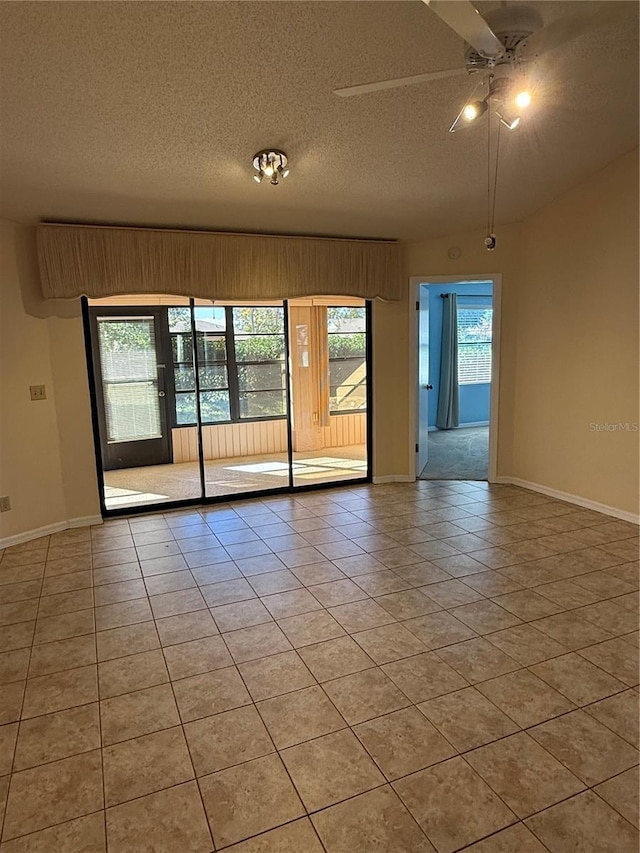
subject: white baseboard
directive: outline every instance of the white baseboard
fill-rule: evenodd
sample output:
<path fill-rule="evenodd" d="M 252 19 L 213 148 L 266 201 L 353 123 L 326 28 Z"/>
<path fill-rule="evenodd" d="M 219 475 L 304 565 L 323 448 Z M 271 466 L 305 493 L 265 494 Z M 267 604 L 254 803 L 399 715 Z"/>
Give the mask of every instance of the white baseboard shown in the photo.
<path fill-rule="evenodd" d="M 613 517 L 635 524 L 640 524 L 640 516 L 631 512 L 594 501 L 581 496 L 575 495 L 515 477 L 500 476 L 491 481 L 500 484 L 508 484 L 518 486 L 560 500 Z"/>
<path fill-rule="evenodd" d="M 103 519 L 101 515 L 92 516 L 80 517 L 69 519 L 68 524 L 68 528 L 78 528 L 88 526 L 98 525 L 103 523 Z"/>
<path fill-rule="evenodd" d="M 27 531 L 0 539 L 0 549 L 6 548 L 69 529 L 104 523 L 102 517 L 98 516 L 91 516 L 75 518 L 55 523 Z"/>
<path fill-rule="evenodd" d="M 416 477 L 408 474 L 390 474 L 392 475 L 373 476 L 372 481 L 375 484 L 402 483 L 408 483 L 416 481 Z"/>

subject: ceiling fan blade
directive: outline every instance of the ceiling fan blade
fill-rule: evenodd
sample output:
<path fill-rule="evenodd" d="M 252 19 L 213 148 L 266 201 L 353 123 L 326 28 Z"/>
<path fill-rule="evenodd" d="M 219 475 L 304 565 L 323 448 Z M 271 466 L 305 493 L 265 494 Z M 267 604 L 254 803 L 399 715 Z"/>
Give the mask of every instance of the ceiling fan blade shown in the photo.
<path fill-rule="evenodd" d="M 465 67 L 431 72 L 415 75 L 356 85 L 348 87 L 344 87 L 333 90 L 333 94 L 343 97 L 357 96 L 358 95 L 406 86 L 450 77 L 466 75 L 468 73 Z"/>
<path fill-rule="evenodd" d="M 471 2 L 467 0 L 422 0 L 425 4 L 462 38 L 483 56 L 489 58 L 500 57 L 505 53 L 503 45 Z"/>
<path fill-rule="evenodd" d="M 564 17 L 550 23 L 540 29 L 519 45 L 517 50 L 518 58 L 525 59 L 532 59 L 542 54 L 556 49 L 581 36 L 609 25 L 616 25 L 624 15 L 628 7 L 625 3 L 604 2 L 597 4 L 590 4 L 583 12 Z"/>

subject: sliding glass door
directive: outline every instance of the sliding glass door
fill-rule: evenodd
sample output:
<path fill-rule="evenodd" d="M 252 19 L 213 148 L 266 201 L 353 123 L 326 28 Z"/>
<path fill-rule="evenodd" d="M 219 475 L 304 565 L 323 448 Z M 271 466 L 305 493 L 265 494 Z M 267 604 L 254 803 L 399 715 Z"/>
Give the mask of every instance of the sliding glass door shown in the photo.
<path fill-rule="evenodd" d="M 289 326 L 291 377 L 293 459 L 293 486 L 328 483 L 366 477 L 368 469 L 367 452 L 367 308 L 353 299 L 347 306 L 323 297 L 323 299 L 293 300 L 289 302 Z"/>
<path fill-rule="evenodd" d="M 193 310 L 197 341 L 196 356 L 199 381 L 201 435 L 204 466 L 205 497 L 212 498 L 289 487 L 288 431 L 287 426 L 287 380 L 284 305 L 280 303 L 264 305 L 219 305 L 198 300 Z"/>
<path fill-rule="evenodd" d="M 87 314 L 92 346 L 96 418 L 99 434 L 104 507 L 108 511 L 159 504 L 236 497 L 368 478 L 368 309 L 363 301 L 327 298 L 244 304 L 158 297 L 159 305 L 127 304 L 127 299 L 92 301 Z"/>
<path fill-rule="evenodd" d="M 187 387 L 194 369 L 190 305 L 171 307 L 152 305 L 113 305 L 107 300 L 100 300 L 89 308 L 88 316 L 93 358 L 92 373 L 95 389 L 95 413 L 100 441 L 102 496 L 105 510 L 114 511 L 200 499 L 202 493 L 197 436 L 192 436 L 191 446 L 182 446 L 176 437 L 181 419 L 189 418 L 195 402 L 182 388 Z"/>

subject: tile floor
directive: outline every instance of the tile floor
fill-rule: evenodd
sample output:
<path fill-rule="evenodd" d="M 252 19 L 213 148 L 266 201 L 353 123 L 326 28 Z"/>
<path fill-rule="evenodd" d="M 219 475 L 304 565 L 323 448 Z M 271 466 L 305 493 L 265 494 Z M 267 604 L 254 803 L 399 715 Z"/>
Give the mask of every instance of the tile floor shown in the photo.
<path fill-rule="evenodd" d="M 366 486 L 251 501 L 107 522 L 98 527 L 68 531 L 5 550 L 0 561 L 0 817 L 5 816 L 0 853 L 206 853 L 224 848 L 237 853 L 451 853 L 461 849 L 482 853 L 635 853 L 638 848 L 638 530 L 632 525 L 513 487 L 471 483 L 420 482 L 408 485 Z"/>

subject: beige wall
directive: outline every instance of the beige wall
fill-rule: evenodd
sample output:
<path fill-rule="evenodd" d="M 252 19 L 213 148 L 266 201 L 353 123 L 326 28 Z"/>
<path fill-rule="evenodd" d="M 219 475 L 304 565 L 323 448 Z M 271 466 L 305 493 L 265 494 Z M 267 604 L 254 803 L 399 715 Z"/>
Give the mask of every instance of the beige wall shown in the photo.
<path fill-rule="evenodd" d="M 591 431 L 589 424 L 638 421 L 638 270 L 637 151 L 617 161 L 527 220 L 498 229 L 498 247 L 492 254 L 483 249 L 484 232 L 459 234 L 406 245 L 406 277 L 502 273 L 503 288 L 501 381 L 498 426 L 498 476 L 517 478 L 631 513 L 637 512 L 638 433 Z M 0 495 L 11 495 L 13 510 L 0 516 L 0 540 L 48 525 L 95 516 L 99 511 L 80 304 L 43 301 L 39 292 L 33 230 L 4 221 L 0 226 Z M 380 480 L 411 477 L 414 455 L 409 435 L 409 286 L 399 303 L 375 303 L 373 315 L 374 477 Z M 49 398 L 44 402 L 29 401 L 30 384 L 46 384 Z M 460 249 L 458 260 L 450 260 L 447 251 L 453 245 Z"/>
<path fill-rule="evenodd" d="M 518 322 L 517 296 L 522 279 L 521 257 L 522 253 L 522 229 L 519 223 L 499 228 L 497 248 L 489 253 L 484 246 L 485 232 L 463 233 L 407 245 L 409 272 L 410 276 L 454 276 L 502 274 L 502 314 L 500 327 L 501 339 L 500 390 L 498 423 L 497 476 L 508 476 L 512 469 L 513 439 L 513 414 L 515 387 L 515 359 Z M 459 249 L 459 256 L 453 260 L 448 257 L 449 248 Z"/>
<path fill-rule="evenodd" d="M 53 524 L 61 524 L 97 514 L 99 510 L 96 490 L 87 382 L 78 306 L 45 302 L 42 298 L 37 273 L 33 230 L 0 221 L 0 494 L 10 496 L 13 510 L 0 514 L 0 540 Z M 30 400 L 29 385 L 46 385 L 47 400 L 35 402 Z"/>
<path fill-rule="evenodd" d="M 522 223 L 498 228 L 498 248 L 488 253 L 483 247 L 484 232 L 460 234 L 408 245 L 409 275 L 468 275 L 500 272 L 503 278 L 501 382 L 498 427 L 498 476 L 514 478 L 629 513 L 638 514 L 638 433 L 619 431 L 593 432 L 590 423 L 638 422 L 638 151 L 617 160 Z M 447 249 L 454 246 L 462 250 L 457 261 L 448 259 Z"/>
<path fill-rule="evenodd" d="M 414 455 L 407 442 L 409 431 L 409 385 L 407 379 L 409 358 L 407 334 L 408 330 L 408 298 L 391 303 L 375 302 L 373 306 L 372 332 L 373 338 L 372 368 L 373 400 L 373 476 L 376 481 L 407 479 L 413 475 L 411 464 Z"/>
<path fill-rule="evenodd" d="M 520 478 L 637 514 L 638 508 L 638 433 L 621 431 L 593 431 L 591 424 L 638 423 L 638 155 L 637 150 L 615 162 L 529 219 L 523 228 L 523 278 L 518 297 L 517 382 L 514 411 L 514 475 Z"/>
<path fill-rule="evenodd" d="M 0 494 L 10 496 L 13 510 L 0 515 L 0 538 L 65 519 L 65 512 L 61 470 L 57 439 L 58 433 L 47 323 L 25 313 L 20 284 L 20 278 L 30 275 L 31 271 L 20 268 L 16 246 L 19 230 L 9 223 L 2 223 L 0 229 Z M 31 402 L 29 388 L 33 384 L 46 384 L 47 400 Z"/>
<path fill-rule="evenodd" d="M 94 517 L 100 513 L 89 393 L 85 352 L 84 335 L 79 303 L 74 302 L 65 306 L 69 316 L 52 315 L 48 320 L 53 373 L 56 390 L 56 408 L 58 421 L 60 453 L 67 518 L 73 521 L 88 516 Z"/>

